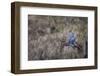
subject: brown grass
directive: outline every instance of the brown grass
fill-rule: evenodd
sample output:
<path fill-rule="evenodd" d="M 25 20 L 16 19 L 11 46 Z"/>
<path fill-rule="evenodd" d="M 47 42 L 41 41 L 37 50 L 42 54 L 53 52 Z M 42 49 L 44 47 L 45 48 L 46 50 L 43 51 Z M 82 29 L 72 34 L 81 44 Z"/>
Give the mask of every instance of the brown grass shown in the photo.
<path fill-rule="evenodd" d="M 87 23 L 88 25 L 87 18 L 85 17 L 72 17 L 56 16 L 45 16 L 33 15 L 29 15 L 28 18 L 28 60 L 43 60 L 60 59 L 69 59 L 84 58 L 87 53 L 86 44 L 85 44 L 87 40 Z M 74 32 L 76 34 L 77 38 L 77 43 L 78 43 L 83 47 L 80 50 L 76 48 L 74 48 L 70 46 L 64 46 L 65 42 L 66 44 L 66 39 L 68 38 L 68 34 L 70 31 Z"/>

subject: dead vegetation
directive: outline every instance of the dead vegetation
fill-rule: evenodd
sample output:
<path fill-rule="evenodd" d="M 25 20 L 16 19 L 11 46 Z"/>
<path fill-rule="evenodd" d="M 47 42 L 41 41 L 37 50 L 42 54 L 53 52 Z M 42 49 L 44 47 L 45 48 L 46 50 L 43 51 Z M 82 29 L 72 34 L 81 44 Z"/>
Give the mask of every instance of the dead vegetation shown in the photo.
<path fill-rule="evenodd" d="M 60 59 L 67 59 L 84 58 L 88 56 L 86 56 L 87 54 L 87 48 L 86 41 L 88 41 L 87 38 L 87 23 L 88 25 L 87 18 L 85 17 L 73 17 L 57 16 L 47 16 L 33 15 L 29 15 L 28 18 L 28 60 L 43 60 Z M 70 46 L 66 46 L 62 45 L 67 42 L 66 41 L 68 36 L 68 34 L 70 30 L 75 33 L 76 33 L 77 37 L 77 40 L 76 40 L 82 47 L 79 51 L 77 48 L 73 48 Z"/>

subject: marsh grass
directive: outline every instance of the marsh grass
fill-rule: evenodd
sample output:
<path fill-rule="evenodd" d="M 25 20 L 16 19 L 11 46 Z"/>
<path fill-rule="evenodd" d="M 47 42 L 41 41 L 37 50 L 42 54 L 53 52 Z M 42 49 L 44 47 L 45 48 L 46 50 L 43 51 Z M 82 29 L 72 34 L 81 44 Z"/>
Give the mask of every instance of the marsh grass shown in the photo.
<path fill-rule="evenodd" d="M 82 58 L 86 58 L 87 52 L 86 44 L 88 32 L 87 28 L 88 26 L 88 21 L 87 17 L 73 17 L 57 16 L 50 16 L 34 15 L 28 15 L 28 60 L 43 60 L 60 59 L 73 59 Z M 68 33 L 71 31 L 75 33 L 77 38 L 76 39 L 77 43 L 81 45 L 82 46 L 80 50 L 76 48 L 74 48 L 70 46 L 64 46 L 65 42 L 66 43 L 68 37 Z"/>

